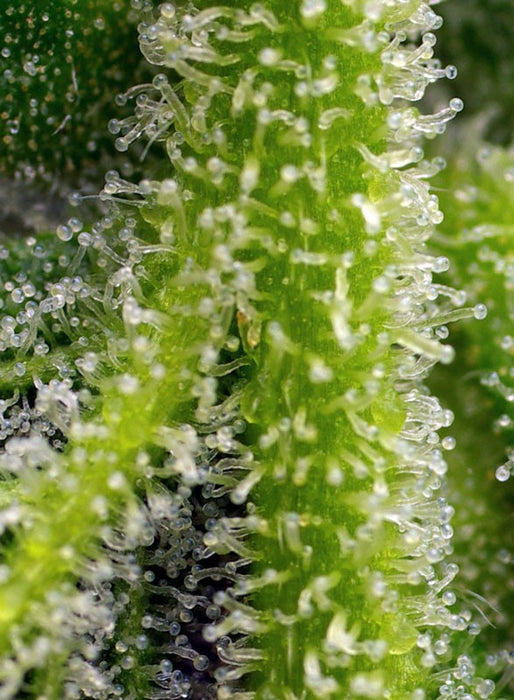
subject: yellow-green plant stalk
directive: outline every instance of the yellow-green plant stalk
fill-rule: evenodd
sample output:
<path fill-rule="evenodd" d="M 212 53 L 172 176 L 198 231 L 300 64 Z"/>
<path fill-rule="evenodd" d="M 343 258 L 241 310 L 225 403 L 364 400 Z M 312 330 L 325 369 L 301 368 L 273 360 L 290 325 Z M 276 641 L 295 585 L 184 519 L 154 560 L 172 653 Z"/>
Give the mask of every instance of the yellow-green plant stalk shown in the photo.
<path fill-rule="evenodd" d="M 463 106 L 458 98 L 435 114 L 422 114 L 413 106 L 430 82 L 455 74 L 432 57 L 439 17 L 422 1 L 311 0 L 159 5 L 136 1 L 142 53 L 162 70 L 138 98 L 136 118 L 115 124 L 121 152 L 142 135 L 165 142 L 168 158 L 155 176 L 134 184 L 109 171 L 101 197 L 112 207 L 92 228 L 73 218 L 57 230 L 58 243 L 26 240 L 27 254 L 8 247 L 2 252 L 6 311 L 0 324 L 3 364 L 2 538 L 0 580 L 0 698 L 209 698 L 309 700 L 313 698 L 407 700 L 500 698 L 473 658 L 474 627 L 467 599 L 452 590 L 459 568 L 452 558 L 452 507 L 441 494 L 447 468 L 442 451 L 454 444 L 437 436 L 453 417 L 422 384 L 431 366 L 454 358 L 437 329 L 460 318 L 484 316 L 482 305 L 455 308 L 455 289 L 437 284 L 431 276 L 448 268 L 447 257 L 430 255 L 425 244 L 443 216 L 427 181 L 442 165 L 423 158 L 423 138 L 436 136 Z M 30 266 L 44 259 L 43 274 L 32 286 L 13 269 L 17 254 Z"/>

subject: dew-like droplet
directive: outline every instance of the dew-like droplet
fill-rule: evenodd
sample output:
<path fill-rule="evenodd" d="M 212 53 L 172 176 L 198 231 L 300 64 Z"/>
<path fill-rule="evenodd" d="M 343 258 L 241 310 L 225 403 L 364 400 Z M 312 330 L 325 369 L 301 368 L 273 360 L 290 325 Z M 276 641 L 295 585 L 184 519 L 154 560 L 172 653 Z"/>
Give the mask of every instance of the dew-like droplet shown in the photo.
<path fill-rule="evenodd" d="M 495 474 L 496 479 L 501 482 L 506 482 L 510 478 L 511 474 L 512 463 L 509 459 L 509 461 L 501 465 L 496 469 Z"/>
<path fill-rule="evenodd" d="M 70 226 L 66 224 L 62 224 L 57 227 L 56 232 L 59 239 L 65 242 L 70 241 L 73 236 L 73 232 Z"/>
<path fill-rule="evenodd" d="M 456 444 L 455 438 L 454 438 L 450 436 L 447 436 L 442 439 L 441 444 L 444 450 L 452 450 L 455 448 Z"/>
<path fill-rule="evenodd" d="M 483 304 L 480 303 L 475 305 L 473 309 L 473 314 L 476 320 L 482 320 L 486 318 L 487 314 L 487 307 Z"/>

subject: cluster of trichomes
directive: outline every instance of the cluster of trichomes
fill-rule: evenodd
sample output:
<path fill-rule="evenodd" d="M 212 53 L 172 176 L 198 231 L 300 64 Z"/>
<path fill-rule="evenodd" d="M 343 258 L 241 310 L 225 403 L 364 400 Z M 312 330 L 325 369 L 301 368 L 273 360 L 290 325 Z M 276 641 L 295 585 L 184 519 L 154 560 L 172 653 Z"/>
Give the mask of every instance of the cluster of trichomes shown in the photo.
<path fill-rule="evenodd" d="M 134 87 L 135 114 L 108 122 L 118 151 L 162 142 L 163 154 L 138 183 L 110 169 L 99 197 L 104 213 L 92 223 L 73 215 L 53 232 L 3 242 L 1 256 L 0 381 L 0 698 L 67 699 L 312 700 L 316 699 L 441 700 L 506 699 L 510 677 L 508 647 L 512 557 L 493 484 L 508 480 L 513 460 L 507 444 L 512 432 L 513 279 L 511 206 L 512 156 L 500 150 L 481 151 L 475 175 L 457 159 L 444 175 L 442 157 L 426 158 L 423 148 L 463 107 L 458 98 L 429 115 L 414 107 L 430 83 L 456 74 L 433 56 L 439 16 L 422 0 L 269 0 L 223 4 L 136 0 L 102 13 L 105 56 L 82 54 L 107 66 L 91 95 L 109 94 L 110 61 L 126 16 L 137 17 L 140 51 L 157 73 L 151 83 Z M 443 452 L 455 448 L 455 438 L 438 434 L 454 417 L 424 385 L 433 365 L 453 362 L 446 324 L 464 319 L 470 332 L 456 345 L 460 364 L 482 380 L 478 387 L 449 367 L 442 386 L 462 386 L 463 408 L 450 398 L 463 448 L 449 474 Z M 491 449 L 479 459 L 485 470 L 468 474 L 467 453 L 476 450 L 476 438 L 464 422 L 488 420 L 467 407 L 481 391 L 492 391 Z M 8 165 L 46 157 L 36 138 L 41 119 L 30 113 L 36 148 L 9 137 Z M 92 2 L 54 2 L 57 20 L 73 6 L 76 35 L 91 37 Z M 58 79 L 63 57 L 48 52 L 44 71 L 25 53 L 27 76 Z M 13 78 L 9 102 L 21 108 L 32 83 Z M 445 222 L 428 178 L 446 182 Z M 56 128 L 81 127 L 81 108 Z M 72 86 L 81 49 L 70 46 Z M 25 1 L 15 20 L 36 16 Z M 43 21 L 59 37 L 50 10 Z M 494 618 L 496 633 L 481 629 Z"/>
<path fill-rule="evenodd" d="M 508 482 L 514 470 L 514 375 L 512 358 L 514 354 L 514 235 L 512 197 L 514 186 L 514 153 L 484 143 L 470 130 L 466 130 L 467 143 L 459 142 L 459 154 L 452 158 L 441 182 L 445 187 L 440 196 L 447 215 L 434 243 L 440 253 L 444 250 L 454 262 L 450 278 L 473 301 L 479 298 L 487 305 L 488 315 L 478 329 L 475 324 L 464 324 L 453 339 L 460 362 L 450 375 L 446 372 L 436 373 L 434 388 L 455 410 L 456 418 L 451 430 L 460 448 L 449 458 L 449 477 L 453 504 L 456 509 L 454 547 L 461 570 L 461 584 L 464 595 L 474 598 L 477 611 L 477 624 L 484 628 L 478 644 L 493 666 L 500 648 L 512 648 L 513 586 L 512 485 Z"/>
<path fill-rule="evenodd" d="M 50 182 L 60 176 L 70 179 L 77 170 L 83 177 L 88 169 L 99 168 L 99 162 L 109 145 L 108 131 L 105 127 L 105 110 L 111 108 L 113 97 L 133 86 L 140 73 L 141 58 L 134 41 L 136 15 L 130 12 L 129 0 L 104 1 L 82 0 L 51 0 L 45 3 L 23 2 L 3 3 L 0 42 L 0 87 L 2 95 L 0 114 L 2 153 L 0 172 L 30 180 L 43 178 Z"/>
<path fill-rule="evenodd" d="M 455 509 L 453 542 L 460 569 L 462 593 L 475 601 L 477 622 L 483 629 L 474 651 L 482 653 L 492 667 L 497 661 L 501 649 L 513 650 L 513 593 L 512 484 L 509 480 L 512 472 L 514 444 L 514 375 L 513 366 L 514 344 L 514 154 L 512 147 L 512 67 L 506 47 L 512 39 L 511 25 L 505 21 L 510 9 L 508 3 L 495 0 L 489 3 L 449 3 L 442 6 L 445 22 L 440 36 L 441 48 L 456 52 L 465 44 L 466 52 L 460 61 L 456 87 L 465 99 L 467 116 L 453 133 L 453 143 L 442 144 L 449 164 L 434 181 L 445 218 L 433 240 L 433 248 L 451 260 L 448 276 L 452 284 L 467 294 L 468 301 L 486 303 L 488 316 L 481 324 L 458 323 L 453 338 L 458 360 L 450 370 L 436 371 L 430 385 L 455 411 L 452 433 L 457 441 L 457 449 L 449 455 L 449 484 Z M 511 666 L 499 684 L 507 685 L 513 671 Z M 504 693 L 509 697 L 514 692 L 511 685 Z"/>

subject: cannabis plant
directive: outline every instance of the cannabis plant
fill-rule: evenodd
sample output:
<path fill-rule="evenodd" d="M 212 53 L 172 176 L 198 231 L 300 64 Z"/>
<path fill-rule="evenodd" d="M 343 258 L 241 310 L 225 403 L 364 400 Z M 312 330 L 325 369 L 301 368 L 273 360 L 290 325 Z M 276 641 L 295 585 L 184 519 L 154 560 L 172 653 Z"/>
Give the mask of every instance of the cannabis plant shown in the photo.
<path fill-rule="evenodd" d="M 429 111 L 421 102 L 428 85 L 457 74 L 433 55 L 441 18 L 422 0 L 274 0 L 230 2 L 94 3 L 83 0 L 54 1 L 48 13 L 31 1 L 9 6 L 1 22 L 16 22 L 7 44 L 14 43 L 33 86 L 12 60 L 5 114 L 13 132 L 4 140 L 6 171 L 23 181 L 29 167 L 58 168 L 68 152 L 80 155 L 79 137 L 88 114 L 62 100 L 59 79 L 75 81 L 79 63 L 94 76 L 93 102 L 106 99 L 143 55 L 153 80 L 127 88 L 116 101 L 131 105 L 130 115 L 104 116 L 118 153 L 137 153 L 141 162 L 108 169 L 94 218 L 76 193 L 69 199 L 76 209 L 56 227 L 6 238 L 0 251 L 2 281 L 0 459 L 0 698 L 78 698 L 268 700 L 354 699 L 413 700 L 508 699 L 511 674 L 512 551 L 504 533 L 509 516 L 508 491 L 497 492 L 514 467 L 512 447 L 513 353 L 512 153 L 482 145 L 474 167 L 474 150 L 456 150 L 448 167 L 431 142 L 464 107 L 457 96 Z M 49 125 L 61 145 L 53 155 L 38 145 L 39 117 L 26 118 L 32 139 L 19 139 L 27 92 L 55 77 L 44 100 L 53 104 Z M 59 41 L 61 16 L 83 42 L 64 47 L 70 66 L 65 74 Z M 104 55 L 83 48 L 94 34 L 91 24 L 105 37 Z M 50 33 L 24 34 L 24 23 L 48 26 Z M 34 40 L 50 46 L 39 63 L 34 60 Z M 451 345 L 447 326 L 457 320 L 463 330 Z M 96 131 L 105 106 L 90 113 Z M 478 442 L 471 425 L 480 425 L 487 437 Z"/>

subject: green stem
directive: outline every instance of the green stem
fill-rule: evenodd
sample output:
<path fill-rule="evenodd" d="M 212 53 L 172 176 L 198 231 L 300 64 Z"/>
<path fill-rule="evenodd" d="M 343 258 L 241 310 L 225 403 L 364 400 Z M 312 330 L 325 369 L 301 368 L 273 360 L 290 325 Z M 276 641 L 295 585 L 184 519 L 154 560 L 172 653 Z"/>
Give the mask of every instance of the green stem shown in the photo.
<path fill-rule="evenodd" d="M 422 384 L 431 365 L 452 360 L 452 349 L 440 344 L 436 328 L 453 316 L 431 279 L 448 261 L 429 255 L 424 245 L 442 216 L 425 180 L 440 167 L 423 159 L 420 135 L 434 136 L 463 107 L 458 99 L 433 116 L 406 106 L 446 72 L 431 58 L 436 15 L 420 1 L 394 4 L 303 0 L 289 7 L 280 0 L 222 7 L 204 0 L 195 8 L 163 4 L 155 15 L 143 7 L 140 45 L 149 62 L 170 70 L 173 82 L 161 73 L 138 101 L 137 126 L 116 141 L 123 152 L 137 132 L 165 141 L 171 165 L 169 178 L 132 185 L 109 172 L 102 199 L 126 198 L 142 215 L 132 216 L 131 204 L 113 204 L 113 215 L 78 240 L 98 263 L 87 302 L 70 299 L 68 314 L 79 308 L 87 320 L 108 317 L 109 334 L 94 343 L 111 361 L 109 376 L 95 375 L 95 356 L 73 362 L 98 395 L 88 414 L 65 381 L 40 388 L 38 405 L 67 436 L 63 451 L 49 448 L 38 435 L 9 442 L 2 468 L 16 472 L 27 499 L 15 511 L 14 541 L 5 545 L 5 579 L 0 586 L 0 668 L 12 698 L 33 669 L 49 697 L 58 697 L 78 661 L 88 668 L 80 682 L 92 693 L 94 675 L 79 623 L 65 614 L 84 615 L 95 631 L 95 654 L 107 646 L 117 617 L 102 597 L 117 578 L 136 582 L 125 601 L 136 608 L 119 630 L 131 643 L 139 615 L 142 628 L 192 623 L 160 653 L 189 666 L 177 692 L 188 693 L 197 681 L 215 683 L 219 699 L 378 698 L 385 700 L 424 700 L 436 695 L 443 680 L 458 691 L 482 692 L 465 652 L 473 638 L 466 613 L 447 589 L 459 569 L 451 560 L 451 508 L 438 494 L 446 467 L 436 431 L 451 420 Z M 180 601 L 165 617 L 145 613 L 149 591 Z M 161 526 L 166 533 L 165 547 L 137 560 L 151 563 L 143 573 L 130 553 L 150 544 Z M 202 505 L 206 533 L 177 507 L 173 497 Z M 161 665 L 150 690 L 127 689 L 128 696 L 166 697 Z M 166 562 L 166 576 L 143 593 L 137 577 L 152 576 L 159 557 Z M 166 515 L 151 501 L 162 480 Z M 172 582 L 190 565 L 185 592 Z M 113 693 L 114 669 L 101 697 Z M 216 658 L 215 664 L 197 650 L 206 647 Z M 56 304 L 62 290 L 49 289 Z"/>

